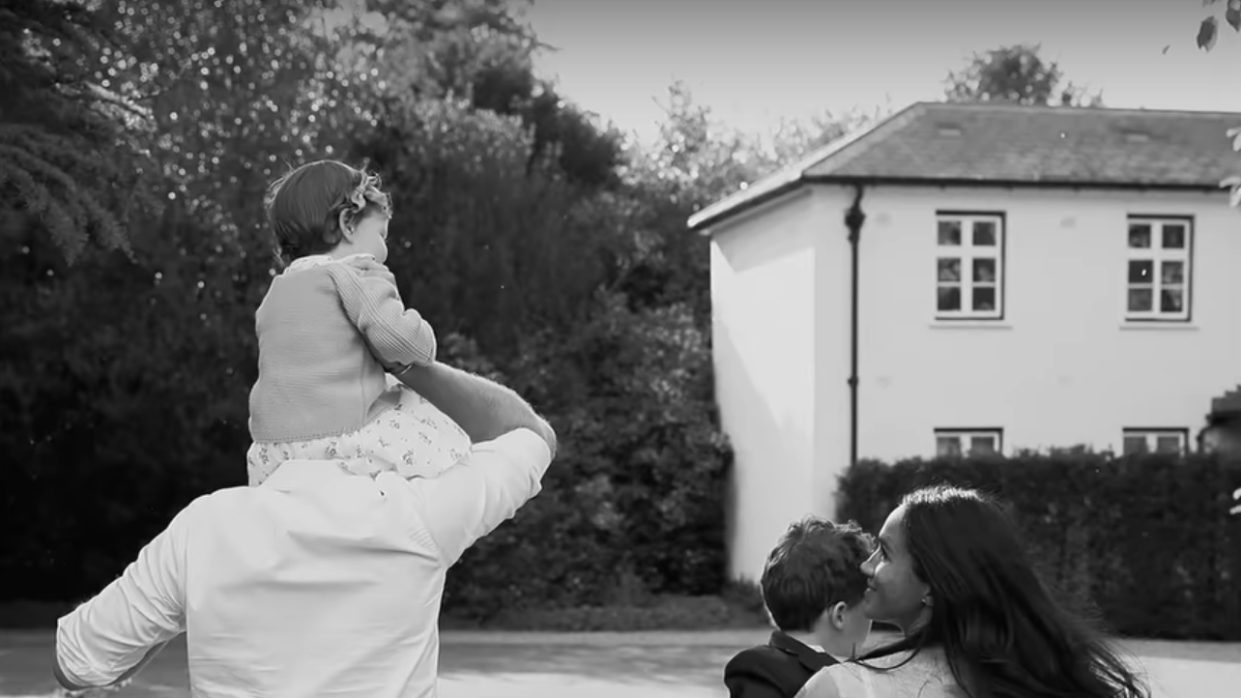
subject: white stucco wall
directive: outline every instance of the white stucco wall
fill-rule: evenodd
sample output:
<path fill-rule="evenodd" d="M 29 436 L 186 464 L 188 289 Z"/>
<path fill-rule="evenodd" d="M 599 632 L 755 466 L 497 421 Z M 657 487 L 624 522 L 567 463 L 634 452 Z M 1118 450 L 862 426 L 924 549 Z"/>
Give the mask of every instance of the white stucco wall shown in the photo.
<path fill-rule="evenodd" d="M 891 188 L 871 189 L 867 195 L 867 223 L 862 243 L 860 456 L 885 459 L 934 454 L 934 428 L 1003 427 L 1004 449 L 1078 445 L 1120 450 L 1123 427 L 1177 427 L 1189 429 L 1191 448 L 1213 398 L 1241 382 L 1241 216 L 1222 194 L 1043 190 Z M 973 324 L 935 323 L 936 210 L 1003 211 L 1007 213 L 1005 320 Z M 1127 215 L 1194 216 L 1191 323 L 1125 324 Z"/>
<path fill-rule="evenodd" d="M 868 187 L 863 204 L 867 217 L 861 244 L 859 457 L 889 460 L 935 453 L 934 428 L 1002 427 L 1005 450 L 1078 445 L 1120 449 L 1123 427 L 1188 428 L 1191 446 L 1212 398 L 1241 382 L 1241 214 L 1226 205 L 1226 196 L 1182 193 Z M 737 454 L 729 523 L 730 575 L 757 580 L 768 551 L 792 520 L 809 513 L 832 516 L 836 476 L 848 466 L 850 258 L 843 216 L 852 200 L 852 190 L 818 185 L 732 219 L 711 231 L 713 334 L 718 399 L 723 426 Z M 1005 319 L 998 322 L 935 322 L 936 212 L 940 210 L 1006 212 Z M 1127 215 L 1194 216 L 1191 323 L 1130 326 L 1124 323 Z"/>
<path fill-rule="evenodd" d="M 757 580 L 768 552 L 791 521 L 809 513 L 829 514 L 830 485 L 822 481 L 827 472 L 840 464 L 834 431 L 848 415 L 835 414 L 840 405 L 823 402 L 821 386 L 834 381 L 844 392 L 846 374 L 839 374 L 841 351 L 847 351 L 847 338 L 822 337 L 823 318 L 838 318 L 848 298 L 831 286 L 848 283 L 840 265 L 847 246 L 840 224 L 845 204 L 837 191 L 805 190 L 733 219 L 711 233 L 711 280 L 713 311 L 713 349 L 722 425 L 737 456 L 729 512 L 730 575 Z"/>

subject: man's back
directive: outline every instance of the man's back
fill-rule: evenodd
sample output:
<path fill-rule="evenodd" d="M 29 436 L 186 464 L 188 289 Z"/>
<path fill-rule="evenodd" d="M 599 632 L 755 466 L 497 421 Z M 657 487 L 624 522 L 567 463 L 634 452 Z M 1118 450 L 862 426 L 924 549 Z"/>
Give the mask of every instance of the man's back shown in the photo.
<path fill-rule="evenodd" d="M 539 490 L 539 481 L 552 457 L 546 442 L 524 428 L 475 447 L 468 458 L 438 478 L 407 481 L 392 472 L 371 478 L 349 474 L 333 462 L 287 462 L 258 488 L 231 488 L 197 499 L 141 552 L 136 563 L 99 595 L 61 620 L 58 633 L 58 663 L 69 680 L 78 685 L 107 685 L 139 662 L 146 649 L 187 631 L 191 686 L 195 697 L 355 696 L 359 698 L 419 698 L 435 695 L 438 643 L 437 621 L 445 573 L 467 547 L 507 518 Z"/>
<path fill-rule="evenodd" d="M 247 695 L 326 695 L 347 686 L 353 695 L 430 695 L 438 657 L 437 622 L 446 567 L 425 528 L 413 525 L 409 486 L 395 478 L 342 477 L 325 463 L 295 463 L 276 471 L 268 482 L 256 490 L 232 489 L 213 494 L 200 503 L 202 523 L 188 527 L 186 579 L 186 620 L 189 660 L 195 688 L 213 695 L 234 692 Z"/>

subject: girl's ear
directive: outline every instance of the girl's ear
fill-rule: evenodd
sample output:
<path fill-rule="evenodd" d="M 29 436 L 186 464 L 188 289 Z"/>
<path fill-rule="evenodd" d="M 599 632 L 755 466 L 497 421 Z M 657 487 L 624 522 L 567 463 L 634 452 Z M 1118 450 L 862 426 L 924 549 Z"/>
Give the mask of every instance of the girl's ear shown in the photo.
<path fill-rule="evenodd" d="M 352 221 L 352 212 L 348 209 L 343 209 L 338 216 L 338 226 L 341 234 L 346 241 L 353 241 L 354 228 Z"/>

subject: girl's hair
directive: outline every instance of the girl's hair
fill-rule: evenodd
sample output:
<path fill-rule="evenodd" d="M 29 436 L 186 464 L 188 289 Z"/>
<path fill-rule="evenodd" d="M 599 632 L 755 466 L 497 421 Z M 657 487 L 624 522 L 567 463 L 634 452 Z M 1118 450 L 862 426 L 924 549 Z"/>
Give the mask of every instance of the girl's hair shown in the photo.
<path fill-rule="evenodd" d="M 286 264 L 299 257 L 330 252 L 342 240 L 338 221 L 342 211 L 347 212 L 349 219 L 361 219 L 380 212 L 390 217 L 392 212 L 390 198 L 380 190 L 380 176 L 332 160 L 320 160 L 294 169 L 272 183 L 265 199 L 265 207 L 274 237 L 274 253 L 280 264 Z"/>
<path fill-rule="evenodd" d="M 918 490 L 905 496 L 903 528 L 916 575 L 930 587 L 932 601 L 929 621 L 902 640 L 866 654 L 864 660 L 934 645 L 942 647 L 954 679 L 973 698 L 1143 698 L 1150 695 L 1143 683 L 1120 659 L 1090 622 L 1057 599 L 1038 575 L 1008 514 L 994 501 L 978 491 L 942 486 Z"/>

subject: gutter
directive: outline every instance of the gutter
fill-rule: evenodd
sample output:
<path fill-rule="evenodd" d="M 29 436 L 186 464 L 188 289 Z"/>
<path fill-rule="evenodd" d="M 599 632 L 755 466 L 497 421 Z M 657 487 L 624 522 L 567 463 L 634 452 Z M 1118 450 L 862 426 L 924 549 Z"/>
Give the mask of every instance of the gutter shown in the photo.
<path fill-rule="evenodd" d="M 1185 192 L 1211 194 L 1228 193 L 1216 183 L 1188 183 L 1110 182 L 1059 180 L 1026 180 L 955 178 L 933 178 L 802 174 L 801 178 L 794 179 L 763 193 L 724 209 L 712 211 L 710 206 L 691 217 L 688 224 L 690 230 L 706 233 L 708 228 L 807 184 L 908 186 L 913 187 L 961 187 L 1046 190 L 1137 191 L 1142 192 L 1155 191 Z"/>
<path fill-rule="evenodd" d="M 850 467 L 856 465 L 858 452 L 858 400 L 859 376 L 858 372 L 859 356 L 859 287 L 860 235 L 866 216 L 861 207 L 864 190 L 864 184 L 854 181 L 855 195 L 854 202 L 845 214 L 844 221 L 849 232 L 848 237 L 851 249 L 851 289 L 850 374 L 848 381 L 850 392 Z"/>

